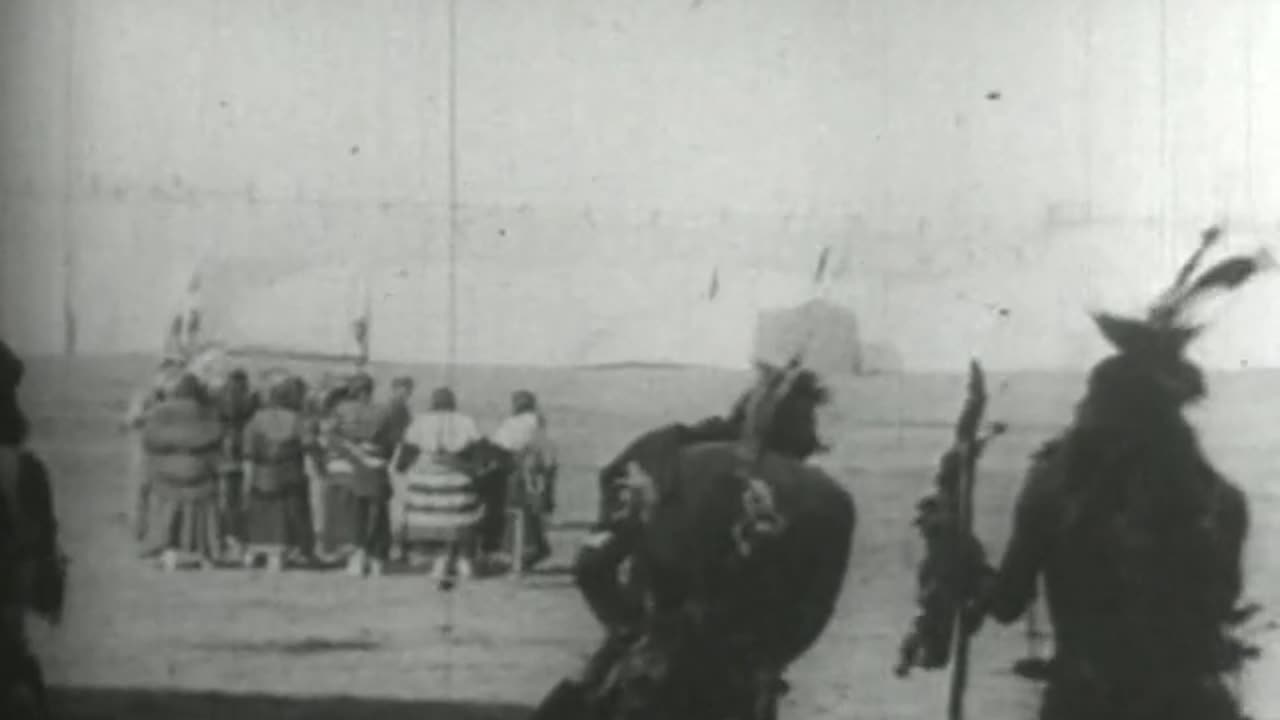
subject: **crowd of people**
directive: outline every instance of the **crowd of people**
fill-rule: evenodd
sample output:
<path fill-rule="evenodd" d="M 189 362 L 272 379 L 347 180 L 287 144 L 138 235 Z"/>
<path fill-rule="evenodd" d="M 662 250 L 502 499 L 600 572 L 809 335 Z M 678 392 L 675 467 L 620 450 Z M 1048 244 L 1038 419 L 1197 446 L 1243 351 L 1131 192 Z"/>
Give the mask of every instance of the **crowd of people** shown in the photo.
<path fill-rule="evenodd" d="M 311 384 L 298 375 L 282 370 L 268 371 L 255 386 L 243 369 L 232 370 L 222 382 L 210 382 L 177 358 L 165 361 L 154 382 L 136 395 L 125 418 L 132 445 L 133 529 L 143 557 L 156 559 L 165 570 L 223 564 L 264 565 L 275 572 L 286 567 L 342 567 L 355 576 L 380 575 L 393 557 L 414 567 L 425 560 L 441 582 L 543 562 L 551 553 L 543 517 L 553 509 L 557 459 L 536 396 L 525 389 L 512 394 L 512 413 L 486 437 L 471 416 L 460 411 L 455 391 L 445 386 L 432 391 L 426 411 L 413 410 L 414 381 L 407 376 L 394 379 L 386 401 L 375 400 L 376 381 L 364 371 Z"/>

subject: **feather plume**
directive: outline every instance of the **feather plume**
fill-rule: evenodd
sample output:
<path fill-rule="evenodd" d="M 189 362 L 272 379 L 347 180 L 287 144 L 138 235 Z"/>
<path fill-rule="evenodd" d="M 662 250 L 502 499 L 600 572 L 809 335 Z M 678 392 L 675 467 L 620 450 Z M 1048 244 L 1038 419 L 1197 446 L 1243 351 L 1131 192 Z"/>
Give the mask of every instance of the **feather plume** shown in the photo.
<path fill-rule="evenodd" d="M 1148 316 L 1148 322 L 1157 327 L 1177 327 L 1185 324 L 1185 315 L 1191 308 L 1211 296 L 1236 290 L 1265 270 L 1275 267 L 1275 258 L 1265 249 L 1248 256 L 1234 256 L 1220 261 L 1193 281 L 1184 283 L 1176 292 L 1167 295 L 1154 305 Z"/>
<path fill-rule="evenodd" d="M 1201 237 L 1201 244 L 1180 269 L 1173 286 L 1175 290 L 1186 285 L 1202 260 L 1205 254 L 1220 238 L 1223 232 L 1221 227 L 1214 225 L 1202 232 Z"/>
<path fill-rule="evenodd" d="M 1147 402 L 1159 404 L 1165 400 L 1181 405 L 1202 397 L 1205 391 L 1202 373 L 1182 355 L 1186 348 L 1205 329 L 1189 318 L 1189 311 L 1207 297 L 1236 290 L 1261 273 L 1276 266 L 1275 259 L 1266 251 L 1224 259 L 1193 279 L 1205 252 L 1220 237 L 1221 229 L 1214 227 L 1203 232 L 1201 245 L 1181 268 L 1174 284 L 1153 303 L 1146 316 L 1142 318 L 1124 317 L 1105 312 L 1093 314 L 1093 320 L 1102 334 L 1119 354 L 1101 362 L 1091 371 L 1090 394 L 1100 398 L 1114 394 L 1130 399 L 1123 402 L 1130 404 L 1135 392 Z"/>

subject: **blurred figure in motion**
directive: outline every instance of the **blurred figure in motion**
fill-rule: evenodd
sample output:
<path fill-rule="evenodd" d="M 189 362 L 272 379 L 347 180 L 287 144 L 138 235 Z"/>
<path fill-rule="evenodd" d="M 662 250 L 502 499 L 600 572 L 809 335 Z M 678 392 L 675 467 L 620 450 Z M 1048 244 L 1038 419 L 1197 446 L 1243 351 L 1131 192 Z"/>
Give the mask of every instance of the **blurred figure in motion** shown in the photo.
<path fill-rule="evenodd" d="M 606 532 L 614 523 L 614 519 L 625 509 L 621 507 L 630 466 L 635 462 L 651 475 L 661 475 L 670 471 L 681 448 L 698 443 L 735 441 L 741 436 L 745 417 L 746 405 L 750 391 L 739 396 L 727 415 L 707 417 L 693 424 L 673 423 L 653 429 L 636 438 L 598 472 L 599 504 L 595 531 Z"/>
<path fill-rule="evenodd" d="M 305 462 L 307 452 L 315 442 L 313 427 L 302 413 L 306 385 L 298 377 L 288 377 L 276 381 L 269 389 L 266 405 L 255 413 L 244 430 L 245 472 L 248 498 L 245 516 L 246 543 L 245 564 L 251 566 L 264 556 L 268 570 L 280 571 L 289 557 L 309 559 L 312 549 L 311 523 Z"/>
<path fill-rule="evenodd" d="M 324 475 L 326 489 L 324 503 L 324 532 L 326 548 L 346 557 L 348 573 L 354 576 L 381 575 L 390 547 L 390 521 L 389 508 L 391 489 L 388 464 L 395 449 L 394 441 L 386 434 L 387 410 L 373 403 L 375 382 L 368 374 L 358 373 L 351 379 L 348 390 L 332 410 L 332 426 L 324 437 Z"/>
<path fill-rule="evenodd" d="M 223 455 L 219 476 L 219 505 L 228 554 L 234 558 L 242 552 L 245 539 L 244 515 L 246 502 L 244 440 L 245 428 L 258 408 L 257 399 L 250 385 L 247 373 L 240 367 L 229 372 L 225 383 L 216 395 L 219 413 L 225 428 Z"/>
<path fill-rule="evenodd" d="M 457 576 L 470 577 L 473 573 L 472 555 L 473 531 L 483 512 L 463 454 L 482 438 L 475 422 L 458 410 L 456 396 L 450 388 L 438 388 L 431 395 L 429 411 L 415 415 L 405 435 L 402 449 L 396 465 L 406 476 L 407 485 L 402 524 L 402 542 L 407 547 L 423 544 L 443 545 L 445 551 L 434 558 L 432 574 L 444 586 L 451 587 Z"/>
<path fill-rule="evenodd" d="M 488 493 L 484 499 L 485 513 L 482 525 L 483 549 L 487 554 L 500 551 L 506 531 L 506 514 L 508 507 L 520 513 L 527 543 L 522 561 L 525 567 L 533 567 L 553 554 L 547 534 L 546 517 L 555 510 L 555 484 L 558 472 L 557 451 L 549 436 L 546 418 L 540 410 L 536 396 L 531 391 L 521 390 L 513 393 L 511 400 L 512 414 L 497 428 L 491 439 L 499 447 L 512 454 L 515 466 L 506 482 Z"/>
<path fill-rule="evenodd" d="M 48 472 L 42 461 L 25 446 L 29 426 L 16 398 L 25 367 L 4 342 L 0 340 L 0 614 L 0 717 L 16 720 L 49 718 L 43 675 L 29 646 L 25 623 L 27 611 L 32 611 L 56 624 L 61 618 L 65 592 L 65 561 L 57 539 L 57 524 Z"/>
<path fill-rule="evenodd" d="M 726 440 L 681 443 L 693 434 L 662 429 L 630 447 L 624 501 L 606 529 L 589 537 L 574 567 L 575 579 L 588 607 L 606 629 L 607 637 L 581 673 L 554 688 L 532 717 L 691 720 L 711 717 L 774 720 L 787 669 L 816 643 L 831 620 L 844 583 L 858 517 L 853 497 L 840 482 L 806 461 L 825 447 L 818 439 L 817 411 L 830 397 L 819 376 L 800 366 L 798 357 L 783 368 L 761 365 L 758 382 L 735 407 L 729 423 L 715 418 L 701 429 Z"/>
<path fill-rule="evenodd" d="M 163 399 L 153 407 L 142 430 L 150 494 L 147 525 L 142 550 L 143 557 L 160 556 L 162 567 L 170 571 L 190 561 L 203 568 L 221 557 L 221 516 L 218 505 L 218 479 L 223 456 L 224 428 L 218 409 L 211 401 L 205 388 L 194 375 L 184 373 L 165 391 Z"/>

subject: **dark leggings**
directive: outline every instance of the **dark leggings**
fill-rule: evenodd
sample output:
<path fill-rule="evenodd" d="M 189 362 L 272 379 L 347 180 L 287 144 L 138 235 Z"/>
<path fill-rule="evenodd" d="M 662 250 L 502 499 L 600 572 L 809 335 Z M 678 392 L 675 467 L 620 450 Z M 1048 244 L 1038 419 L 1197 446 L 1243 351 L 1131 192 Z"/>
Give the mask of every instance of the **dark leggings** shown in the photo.
<path fill-rule="evenodd" d="M 218 501 L 223 531 L 226 536 L 240 542 L 245 541 L 245 516 L 246 498 L 244 473 L 240 468 L 223 470 L 220 474 Z"/>
<path fill-rule="evenodd" d="M 508 499 L 508 479 L 500 473 L 495 472 L 478 478 L 476 484 L 477 492 L 483 507 L 483 513 L 478 525 L 479 542 L 481 551 L 485 553 L 496 553 L 503 549 L 506 530 L 506 515 Z"/>
<path fill-rule="evenodd" d="M 633 592 L 628 591 L 634 585 L 630 581 L 625 585 L 620 581 L 619 574 L 620 566 L 632 555 L 632 545 L 622 534 L 615 532 L 605 532 L 592 537 L 600 541 L 583 547 L 579 552 L 574 565 L 575 582 L 595 617 L 606 627 L 610 629 L 635 625 L 643 617 L 643 608 Z"/>
<path fill-rule="evenodd" d="M 329 550 L 338 550 L 348 544 L 364 552 L 370 557 L 376 559 L 386 559 L 389 555 L 391 540 L 389 498 L 383 494 L 364 495 L 355 493 L 345 487 L 332 485 L 327 489 L 326 506 L 326 544 Z"/>

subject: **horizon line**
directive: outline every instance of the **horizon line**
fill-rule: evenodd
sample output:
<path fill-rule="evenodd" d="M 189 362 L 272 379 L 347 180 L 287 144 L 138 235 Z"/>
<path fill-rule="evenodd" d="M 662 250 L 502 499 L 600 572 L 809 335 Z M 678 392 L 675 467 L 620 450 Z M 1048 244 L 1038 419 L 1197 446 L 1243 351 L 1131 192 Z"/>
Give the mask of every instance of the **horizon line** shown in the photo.
<path fill-rule="evenodd" d="M 752 366 L 735 367 L 669 362 L 641 361 L 629 362 L 542 364 L 467 361 L 453 363 L 455 368 L 532 370 L 563 370 L 600 372 L 641 371 L 673 371 L 739 373 L 752 372 Z M 314 352 L 253 351 L 229 350 L 228 355 L 235 358 L 356 365 L 358 357 Z M 20 353 L 20 357 L 27 361 L 106 360 L 128 360 L 160 359 L 163 354 L 141 351 L 110 351 L 68 354 L 59 352 Z M 905 376 L 964 376 L 968 365 L 951 370 L 940 368 L 912 368 L 886 369 L 855 373 L 829 373 L 829 378 L 864 379 Z M 1065 366 L 983 367 L 987 373 L 1010 375 L 1082 375 L 1088 372 L 1090 365 L 1073 367 Z M 1280 372 L 1280 366 L 1260 365 L 1246 365 L 1242 367 L 1203 367 L 1206 372 L 1217 375 L 1231 375 L 1258 372 Z M 447 367 L 449 362 L 441 360 L 370 359 L 369 366 L 400 366 Z"/>

